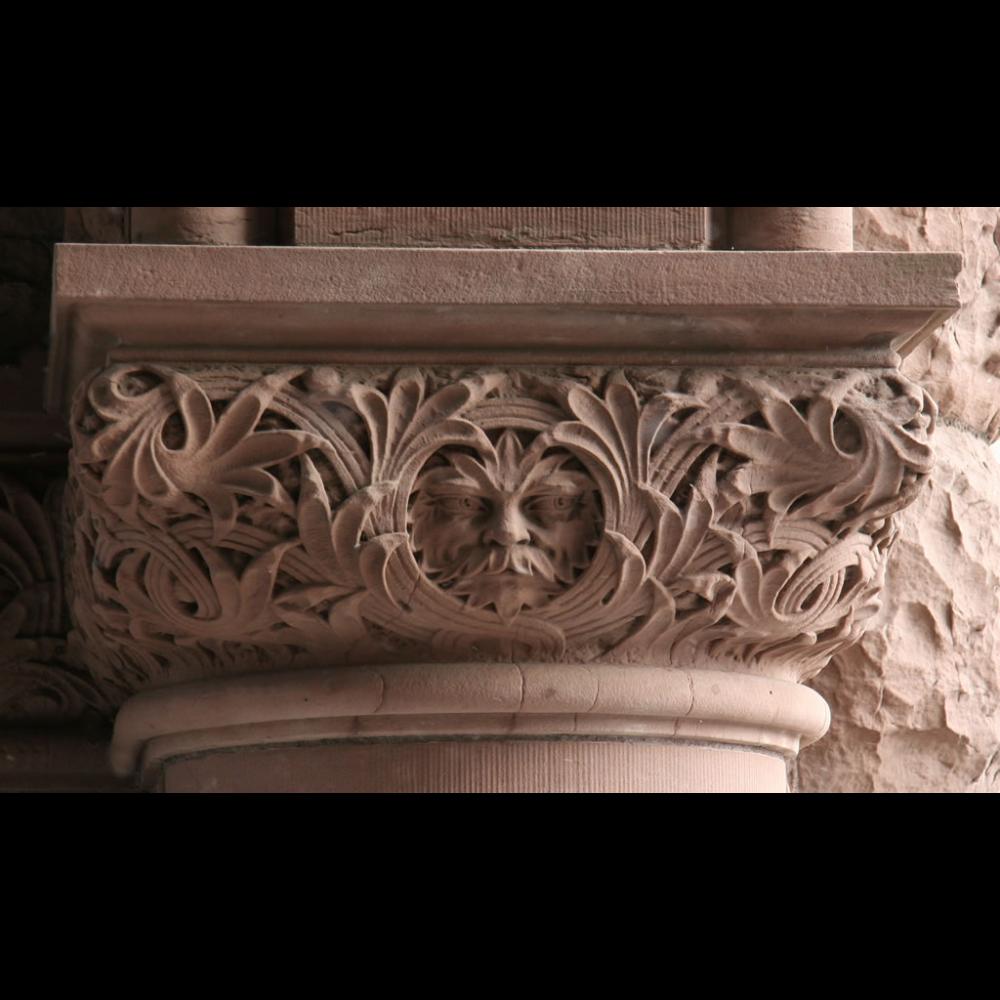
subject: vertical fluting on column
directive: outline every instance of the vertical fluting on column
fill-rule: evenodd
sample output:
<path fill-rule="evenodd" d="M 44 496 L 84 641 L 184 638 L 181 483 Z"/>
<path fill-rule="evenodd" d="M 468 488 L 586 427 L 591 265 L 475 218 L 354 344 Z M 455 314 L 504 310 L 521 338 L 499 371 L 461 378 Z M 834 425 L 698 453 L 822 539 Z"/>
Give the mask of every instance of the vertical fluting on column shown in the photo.
<path fill-rule="evenodd" d="M 136 243 L 226 245 L 264 245 L 277 243 L 275 209 L 254 207 L 131 207 L 130 212 L 130 241 Z"/>
<path fill-rule="evenodd" d="M 286 210 L 291 227 L 288 242 L 296 245 L 533 248 L 575 247 L 579 248 L 704 250 L 708 241 L 709 209 L 700 207 L 302 207 Z"/>
<path fill-rule="evenodd" d="M 738 250 L 796 250 L 851 251 L 853 247 L 853 209 L 849 207 L 733 207 L 729 209 L 729 247 Z"/>
<path fill-rule="evenodd" d="M 674 741 L 505 740 L 346 743 L 261 747 L 179 757 L 159 765 L 155 784 L 147 777 L 148 787 L 179 792 L 415 792 L 566 793 L 787 792 L 785 760 L 777 754 L 753 750 L 682 744 Z"/>

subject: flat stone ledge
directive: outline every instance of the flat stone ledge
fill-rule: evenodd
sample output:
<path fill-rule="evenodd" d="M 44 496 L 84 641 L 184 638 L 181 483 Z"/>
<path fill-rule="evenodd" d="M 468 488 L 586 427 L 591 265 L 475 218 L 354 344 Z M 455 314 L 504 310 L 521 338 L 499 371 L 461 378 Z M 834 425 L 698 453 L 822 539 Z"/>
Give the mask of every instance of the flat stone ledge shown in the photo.
<path fill-rule="evenodd" d="M 960 254 L 646 251 L 88 245 L 62 244 L 55 249 L 54 332 L 48 383 L 49 408 L 64 411 L 75 387 L 89 372 L 116 362 L 363 363 L 651 364 L 753 364 L 809 366 L 893 365 L 957 309 Z"/>

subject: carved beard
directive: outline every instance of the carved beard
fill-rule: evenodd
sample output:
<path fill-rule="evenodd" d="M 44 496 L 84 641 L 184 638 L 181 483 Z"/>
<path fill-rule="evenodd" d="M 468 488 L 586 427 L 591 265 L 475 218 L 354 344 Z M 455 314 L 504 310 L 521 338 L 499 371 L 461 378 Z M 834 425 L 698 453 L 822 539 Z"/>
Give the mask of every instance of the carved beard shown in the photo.
<path fill-rule="evenodd" d="M 522 574 L 503 573 L 468 578 L 457 582 L 450 590 L 457 596 L 465 596 L 467 605 L 473 609 L 492 605 L 501 619 L 509 625 L 523 608 L 535 609 L 545 604 L 563 588 L 536 577 Z"/>
<path fill-rule="evenodd" d="M 523 544 L 508 548 L 494 546 L 488 549 L 477 548 L 470 551 L 451 569 L 434 573 L 435 582 L 442 584 L 454 582 L 456 586 L 480 575 L 497 575 L 509 573 L 531 576 L 537 575 L 553 585 L 560 581 L 566 583 L 572 582 L 572 573 L 560 573 L 556 568 L 556 560 L 541 549 L 531 545 Z"/>
<path fill-rule="evenodd" d="M 449 589 L 456 596 L 464 597 L 469 607 L 478 608 L 492 604 L 501 618 L 508 623 L 525 607 L 536 608 L 543 605 L 561 590 L 553 560 L 542 550 L 530 545 L 519 545 L 511 548 L 494 548 L 488 551 L 472 551 L 453 571 L 437 579 L 439 584 L 455 581 Z"/>

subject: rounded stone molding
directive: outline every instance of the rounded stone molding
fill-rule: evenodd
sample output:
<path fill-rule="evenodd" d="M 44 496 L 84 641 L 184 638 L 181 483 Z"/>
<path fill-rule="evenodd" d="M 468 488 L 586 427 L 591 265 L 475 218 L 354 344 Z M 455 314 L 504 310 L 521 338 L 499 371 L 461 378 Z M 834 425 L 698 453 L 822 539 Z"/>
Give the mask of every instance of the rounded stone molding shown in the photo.
<path fill-rule="evenodd" d="M 713 746 L 716 751 L 751 749 L 790 758 L 804 745 L 821 738 L 830 721 L 825 700 L 804 686 L 776 679 L 709 669 L 682 670 L 644 665 L 513 663 L 414 663 L 251 675 L 151 689 L 134 696 L 119 710 L 112 747 L 112 764 L 117 775 L 140 774 L 148 785 L 172 760 L 213 752 L 360 740 L 416 744 L 426 741 L 543 740 L 593 741 L 652 740 L 661 746 L 660 757 L 669 757 L 667 744 Z"/>

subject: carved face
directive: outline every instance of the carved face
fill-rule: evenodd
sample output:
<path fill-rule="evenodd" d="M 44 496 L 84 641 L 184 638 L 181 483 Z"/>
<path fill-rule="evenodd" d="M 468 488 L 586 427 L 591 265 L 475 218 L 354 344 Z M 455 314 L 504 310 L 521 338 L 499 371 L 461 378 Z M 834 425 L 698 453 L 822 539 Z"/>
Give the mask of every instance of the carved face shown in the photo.
<path fill-rule="evenodd" d="M 413 546 L 428 577 L 473 608 L 492 606 L 504 620 L 512 620 L 523 607 L 537 608 L 567 587 L 590 560 L 591 547 L 597 542 L 600 519 L 596 485 L 567 452 L 546 448 L 540 440 L 525 450 L 514 430 L 504 430 L 491 454 L 476 455 L 448 449 L 437 454 L 438 465 L 424 469 L 416 484 L 411 512 Z"/>

